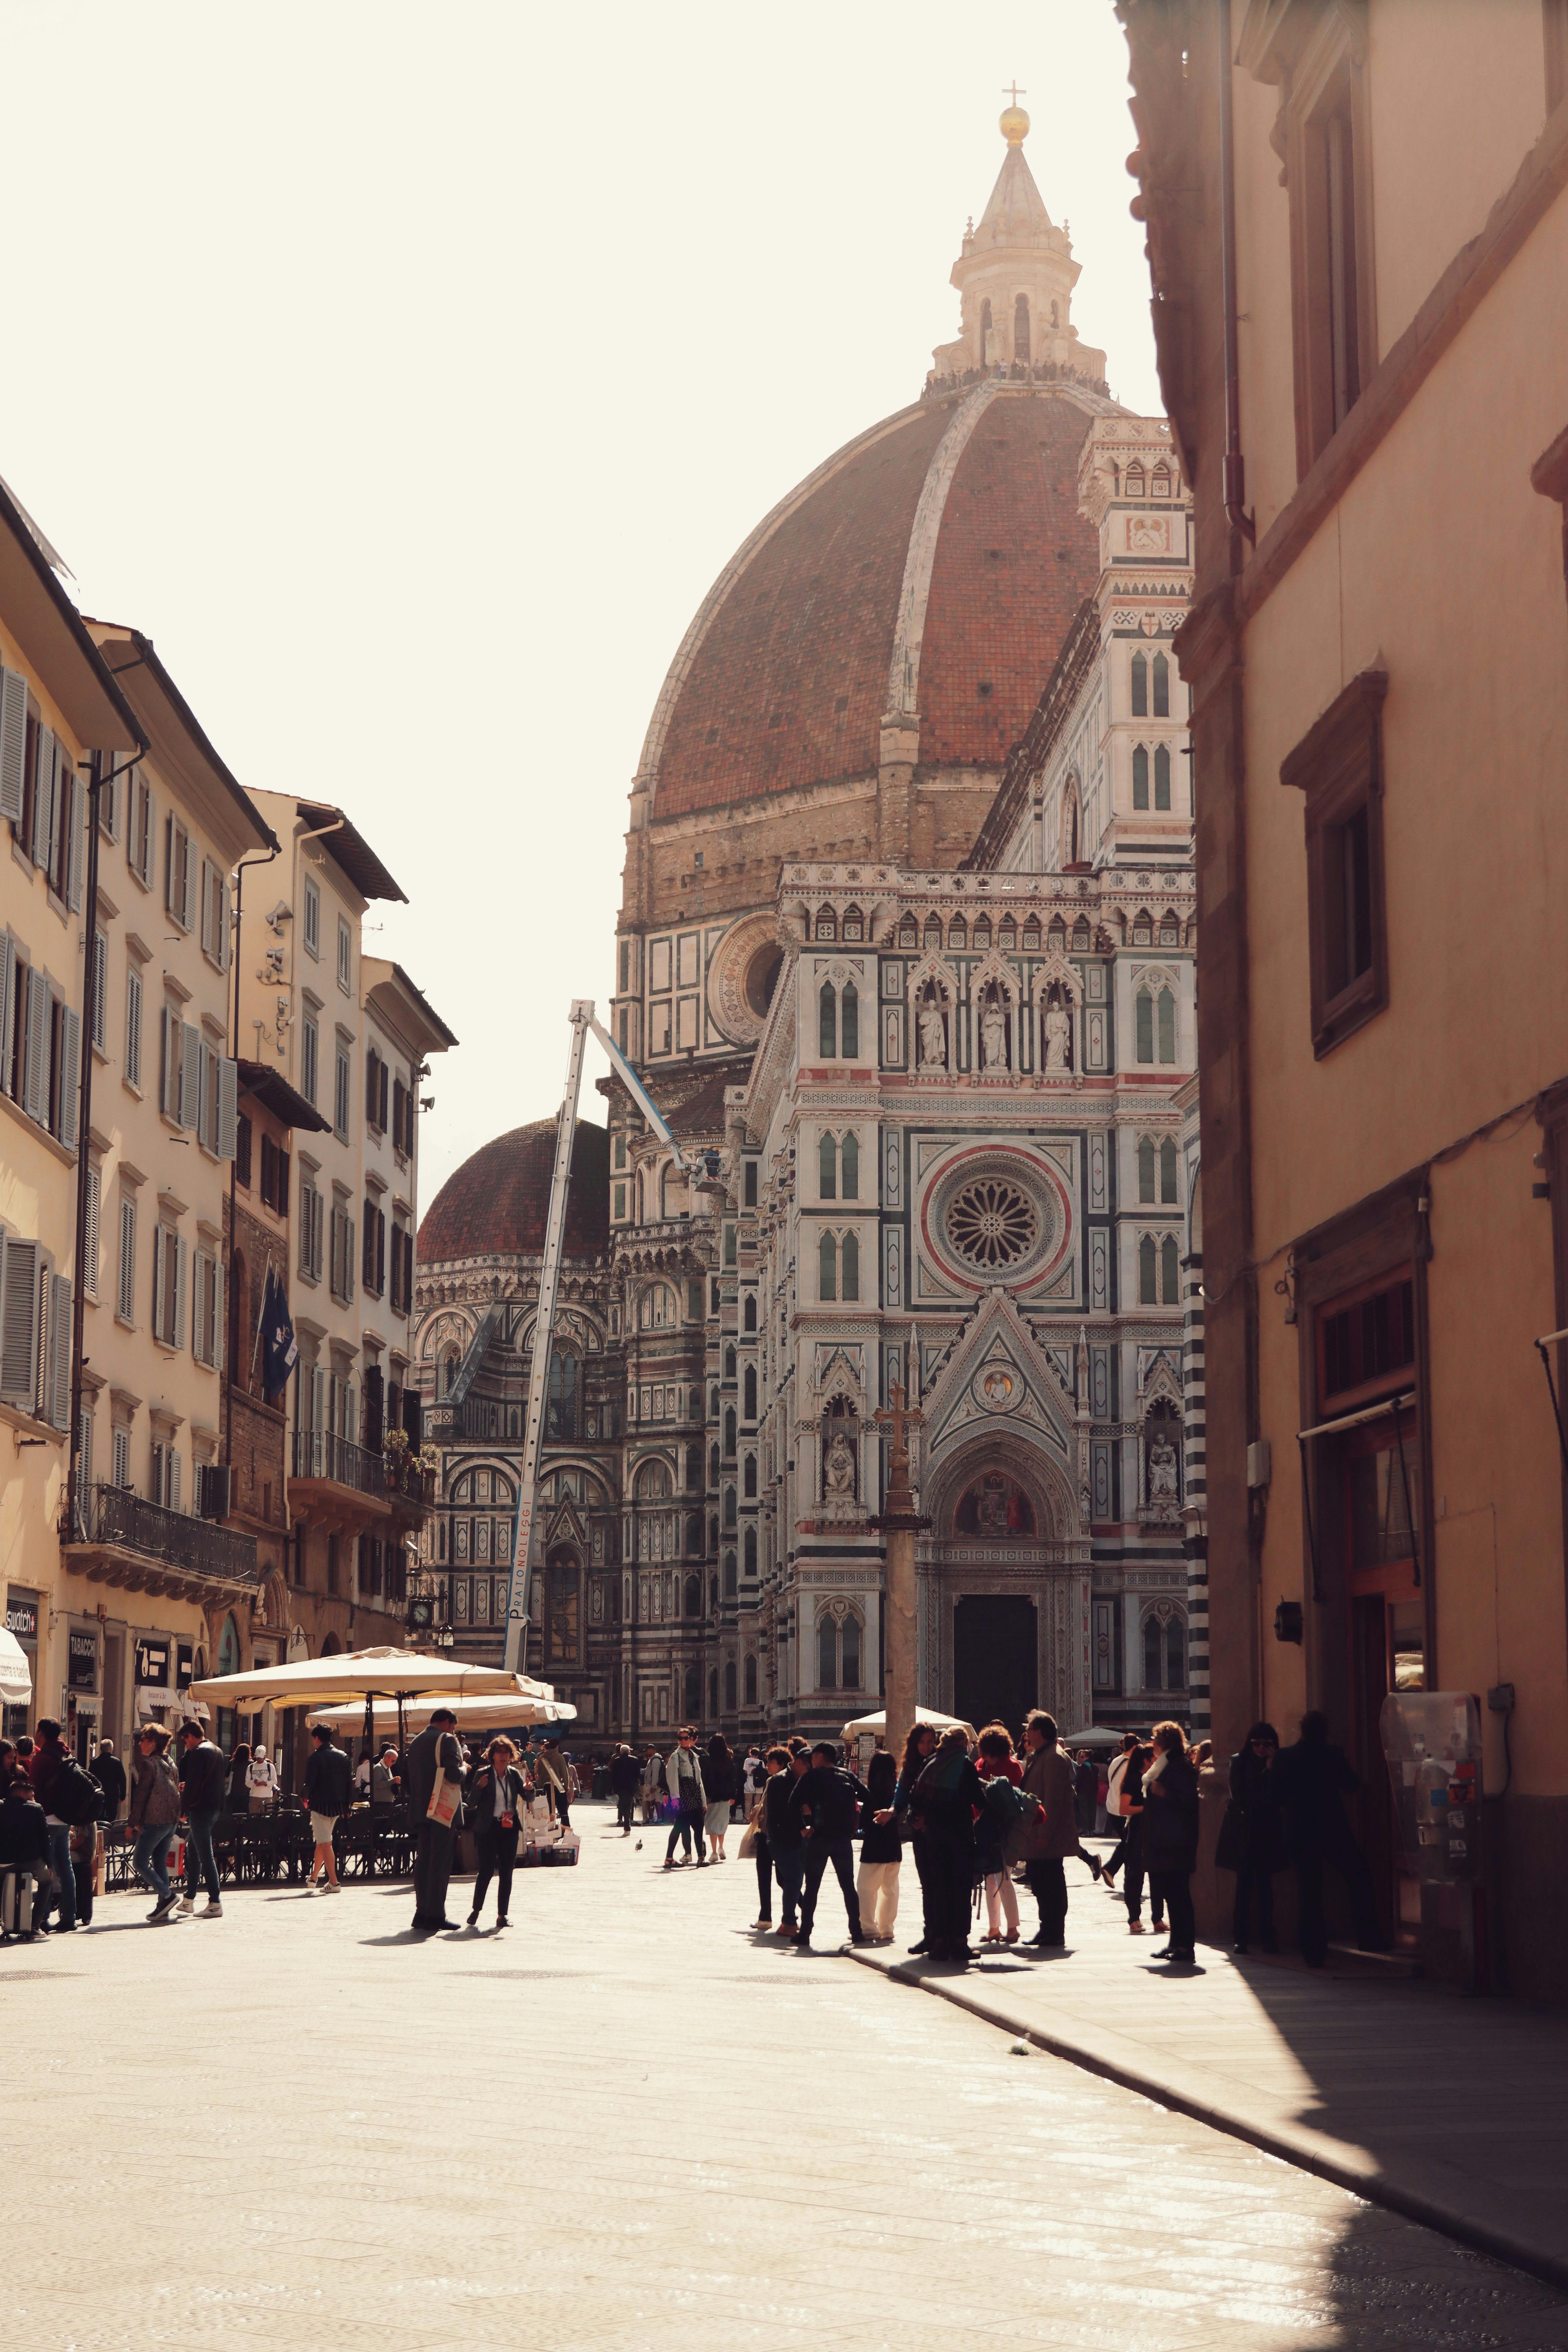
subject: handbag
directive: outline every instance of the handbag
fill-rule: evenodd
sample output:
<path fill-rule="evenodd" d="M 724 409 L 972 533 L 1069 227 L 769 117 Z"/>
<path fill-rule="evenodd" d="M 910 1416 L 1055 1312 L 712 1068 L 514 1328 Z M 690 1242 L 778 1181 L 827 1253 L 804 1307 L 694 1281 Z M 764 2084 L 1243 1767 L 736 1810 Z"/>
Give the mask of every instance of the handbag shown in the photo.
<path fill-rule="evenodd" d="M 754 1822 L 748 1824 L 741 1838 L 738 1849 L 739 1858 L 751 1858 L 755 1853 L 761 1838 L 761 1834 Z"/>
<path fill-rule="evenodd" d="M 451 1828 L 461 1803 L 461 1783 L 456 1779 L 448 1780 L 439 1762 L 426 1812 L 426 1819 L 446 1829 Z"/>

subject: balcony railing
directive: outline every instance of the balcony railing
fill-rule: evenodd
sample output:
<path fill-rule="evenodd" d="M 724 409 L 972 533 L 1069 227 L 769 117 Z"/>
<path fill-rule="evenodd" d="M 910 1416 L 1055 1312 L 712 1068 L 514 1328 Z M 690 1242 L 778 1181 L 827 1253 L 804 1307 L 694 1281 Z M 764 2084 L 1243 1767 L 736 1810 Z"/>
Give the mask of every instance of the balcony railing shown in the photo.
<path fill-rule="evenodd" d="M 384 1458 L 328 1430 L 295 1429 L 292 1440 L 291 1475 L 294 1479 L 328 1481 L 379 1499 L 386 1498 L 387 1482 Z"/>
<path fill-rule="evenodd" d="M 84 1488 L 79 1501 L 85 1542 L 135 1553 L 181 1572 L 212 1577 L 228 1582 L 260 1583 L 257 1542 L 252 1536 L 149 1502 L 128 1488 L 95 1483 Z"/>

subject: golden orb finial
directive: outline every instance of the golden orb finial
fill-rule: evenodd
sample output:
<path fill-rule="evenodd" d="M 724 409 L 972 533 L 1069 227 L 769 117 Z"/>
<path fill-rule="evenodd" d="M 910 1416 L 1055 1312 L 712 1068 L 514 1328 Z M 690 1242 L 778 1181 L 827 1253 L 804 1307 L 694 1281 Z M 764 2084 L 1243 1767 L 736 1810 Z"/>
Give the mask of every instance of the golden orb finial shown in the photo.
<path fill-rule="evenodd" d="M 1005 92 L 1012 101 L 1000 117 L 999 127 L 1009 147 L 1020 147 L 1030 130 L 1030 117 L 1017 103 L 1021 91 L 1016 81 Z"/>

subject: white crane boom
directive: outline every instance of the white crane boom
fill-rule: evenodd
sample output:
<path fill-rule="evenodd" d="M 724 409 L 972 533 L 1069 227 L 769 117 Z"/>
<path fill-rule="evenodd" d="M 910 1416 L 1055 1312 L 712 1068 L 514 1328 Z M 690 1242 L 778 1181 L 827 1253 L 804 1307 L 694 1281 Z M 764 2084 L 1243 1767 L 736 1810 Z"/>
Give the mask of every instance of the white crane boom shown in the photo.
<path fill-rule="evenodd" d="M 564 1097 L 559 1121 L 532 1345 L 523 1457 L 514 1523 L 503 1664 L 509 1673 L 522 1669 L 529 1612 L 539 1468 L 547 1411 L 555 1308 L 559 1283 L 585 1038 L 590 1029 L 607 1052 L 612 1066 L 659 1139 L 669 1148 L 678 1169 L 688 1166 L 662 1115 L 595 1014 L 592 1000 L 575 1000 L 571 1006 L 572 1036 Z"/>

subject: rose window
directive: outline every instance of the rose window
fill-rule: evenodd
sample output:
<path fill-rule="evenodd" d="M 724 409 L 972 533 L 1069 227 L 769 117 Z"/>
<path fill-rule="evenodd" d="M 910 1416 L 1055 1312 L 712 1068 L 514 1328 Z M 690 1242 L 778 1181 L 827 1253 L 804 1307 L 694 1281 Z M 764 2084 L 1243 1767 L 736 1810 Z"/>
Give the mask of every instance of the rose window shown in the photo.
<path fill-rule="evenodd" d="M 963 1185 L 949 1202 L 946 1217 L 947 1238 L 959 1257 L 969 1265 L 992 1273 L 1016 1265 L 1033 1252 L 1040 1231 L 1037 1205 L 1017 1183 L 997 1176 L 983 1176 Z"/>

